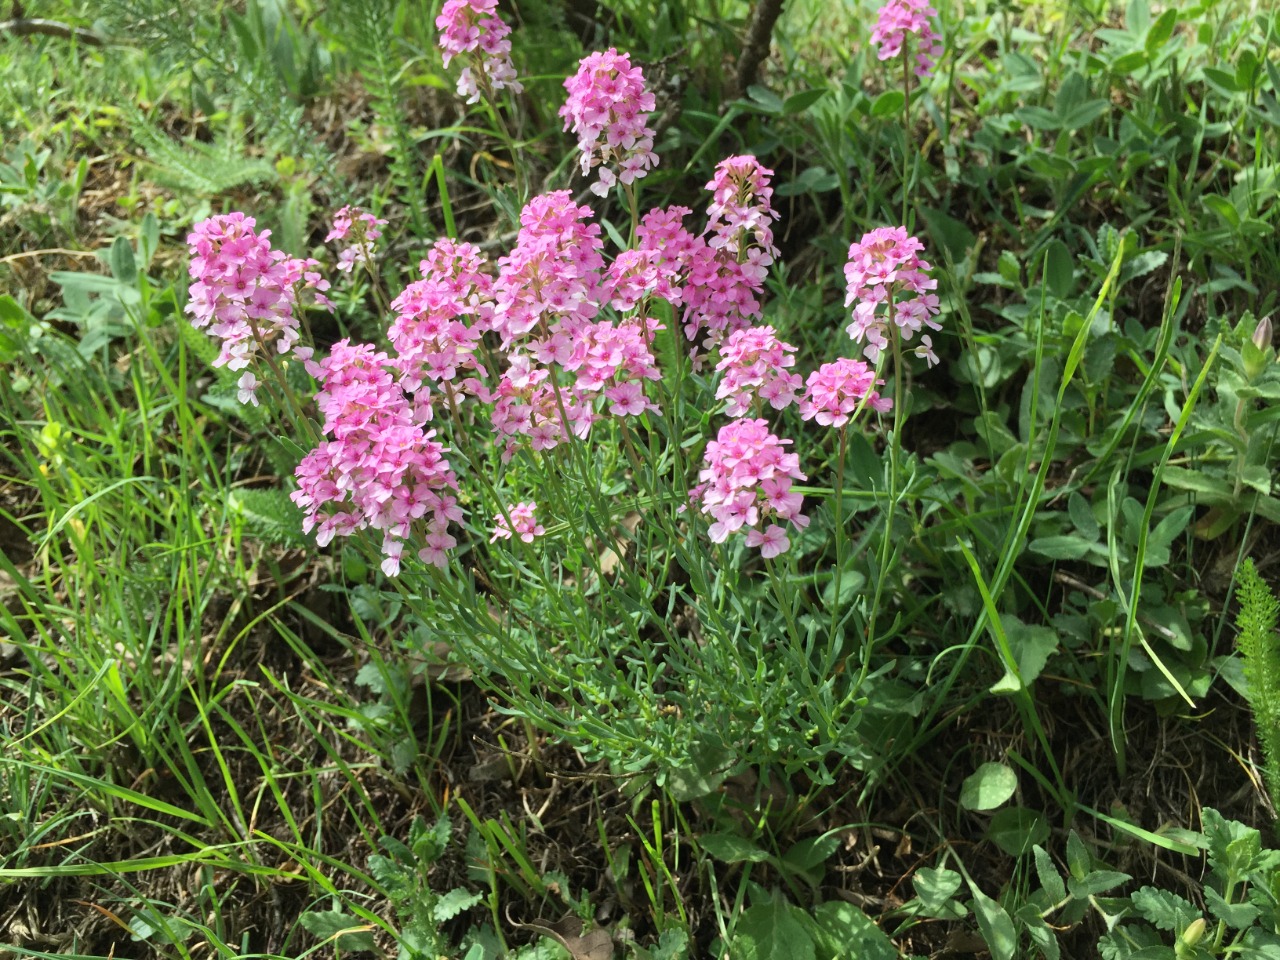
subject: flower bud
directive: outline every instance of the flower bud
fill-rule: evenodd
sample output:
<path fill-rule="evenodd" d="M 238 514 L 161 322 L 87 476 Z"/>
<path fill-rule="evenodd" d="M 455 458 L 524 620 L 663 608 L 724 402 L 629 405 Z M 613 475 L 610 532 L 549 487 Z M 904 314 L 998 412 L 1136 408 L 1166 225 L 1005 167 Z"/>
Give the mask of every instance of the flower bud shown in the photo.
<path fill-rule="evenodd" d="M 1272 344 L 1273 330 L 1272 322 L 1269 317 L 1264 317 L 1257 325 L 1253 334 L 1252 339 L 1253 343 L 1261 350 L 1265 350 Z"/>
<path fill-rule="evenodd" d="M 1193 949 L 1203 937 L 1206 931 L 1206 920 L 1200 916 L 1190 923 L 1178 939 L 1175 945 L 1175 955 L 1179 958 L 1192 956 Z"/>
<path fill-rule="evenodd" d="M 1272 356 L 1271 351 L 1273 331 L 1272 323 L 1269 317 L 1264 317 L 1257 325 L 1252 335 L 1251 340 L 1243 345 L 1242 356 L 1246 377 L 1251 381 L 1255 380 L 1262 373 Z"/>

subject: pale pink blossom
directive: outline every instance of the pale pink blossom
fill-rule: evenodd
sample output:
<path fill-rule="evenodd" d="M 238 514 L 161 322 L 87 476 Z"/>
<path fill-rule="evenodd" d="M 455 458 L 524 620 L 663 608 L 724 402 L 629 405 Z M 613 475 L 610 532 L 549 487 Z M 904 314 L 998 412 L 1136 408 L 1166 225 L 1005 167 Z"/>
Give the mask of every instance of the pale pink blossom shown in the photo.
<path fill-rule="evenodd" d="M 469 64 L 461 71 L 456 91 L 470 103 L 478 103 L 482 95 L 488 95 L 505 88 L 517 94 L 523 91 L 511 61 L 510 27 L 497 15 L 497 0 L 446 0 L 435 22 L 440 33 L 439 44 L 444 53 L 443 63 L 446 68 L 454 57 L 466 55 Z"/>
<path fill-rule="evenodd" d="M 814 419 L 823 426 L 844 427 L 860 407 L 865 406 L 883 414 L 892 408 L 893 400 L 881 397 L 875 388 L 885 381 L 876 379 L 874 371 L 865 363 L 855 359 L 842 358 L 834 362 L 823 365 L 808 377 L 804 393 L 799 402 L 799 413 L 804 420 Z"/>
<path fill-rule="evenodd" d="M 500 513 L 494 516 L 495 523 L 490 540 L 490 544 L 499 539 L 510 539 L 513 533 L 526 543 L 532 543 L 535 538 L 545 534 L 545 528 L 535 520 L 536 501 L 517 503 L 508 510 L 510 525 L 508 523 L 508 516 Z"/>
<path fill-rule="evenodd" d="M 879 45 L 878 58 L 883 61 L 899 56 L 908 36 L 914 36 L 916 45 L 916 75 L 922 77 L 930 76 L 935 62 L 941 55 L 943 50 L 940 37 L 933 29 L 929 18 L 937 16 L 937 11 L 925 0 L 890 0 L 877 11 L 877 23 L 871 37 L 871 43 Z"/>
<path fill-rule="evenodd" d="M 646 89 L 641 68 L 632 66 L 628 55 L 611 48 L 603 52 L 594 52 L 581 60 L 578 72 L 563 83 L 569 95 L 558 114 L 565 119 L 565 130 L 572 131 L 578 140 L 581 172 L 585 175 L 598 166 L 597 179 L 589 186 L 593 193 L 603 197 L 614 183 L 629 184 L 643 177 L 658 161 L 653 149 L 654 132 L 646 123 L 655 106 L 654 94 Z"/>
<path fill-rule="evenodd" d="M 909 236 L 904 227 L 883 227 L 870 232 L 851 245 L 845 271 L 847 286 L 846 306 L 853 306 L 853 319 L 846 329 L 852 340 L 864 344 L 863 354 L 874 363 L 889 345 L 888 334 L 891 323 L 905 342 L 909 341 L 924 328 L 940 331 L 941 325 L 933 319 L 941 309 L 936 295 L 937 281 L 928 274 L 932 267 L 918 255 L 925 249 L 917 238 Z M 915 348 L 916 355 L 926 359 L 930 366 L 938 363 L 930 337 L 924 334 Z"/>

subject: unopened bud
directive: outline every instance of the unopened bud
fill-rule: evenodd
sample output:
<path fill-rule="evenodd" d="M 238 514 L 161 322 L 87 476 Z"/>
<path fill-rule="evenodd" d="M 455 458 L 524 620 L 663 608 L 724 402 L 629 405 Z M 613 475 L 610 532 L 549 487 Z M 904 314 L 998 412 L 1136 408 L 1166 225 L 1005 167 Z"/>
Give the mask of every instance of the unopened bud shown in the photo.
<path fill-rule="evenodd" d="M 1252 342 L 1258 349 L 1264 351 L 1272 345 L 1273 329 L 1272 323 L 1269 317 L 1265 317 L 1259 321 L 1252 336 Z"/>
<path fill-rule="evenodd" d="M 1272 358 L 1272 343 L 1273 329 L 1271 319 L 1267 317 L 1258 322 L 1250 341 L 1243 344 L 1241 354 L 1246 376 L 1251 381 L 1256 380 L 1262 373 Z"/>
<path fill-rule="evenodd" d="M 1178 939 L 1175 948 L 1175 955 L 1180 958 L 1191 956 L 1193 948 L 1200 942 L 1206 931 L 1206 922 L 1203 917 L 1199 917 L 1190 923 Z"/>

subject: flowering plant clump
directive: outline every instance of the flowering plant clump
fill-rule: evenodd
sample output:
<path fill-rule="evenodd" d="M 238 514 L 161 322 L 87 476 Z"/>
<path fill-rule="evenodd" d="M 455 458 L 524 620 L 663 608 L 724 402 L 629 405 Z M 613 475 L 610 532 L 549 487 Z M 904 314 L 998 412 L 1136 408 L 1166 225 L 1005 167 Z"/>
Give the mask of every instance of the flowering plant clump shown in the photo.
<path fill-rule="evenodd" d="M 338 240 L 349 241 L 341 250 L 335 266 L 340 272 L 351 272 L 355 265 L 368 263 L 374 242 L 382 236 L 380 227 L 388 222 L 356 207 L 344 206 L 335 214 L 331 229 L 325 239 L 326 243 Z"/>
<path fill-rule="evenodd" d="M 936 331 L 942 328 L 933 318 L 940 310 L 938 297 L 933 293 L 938 284 L 929 274 L 931 265 L 919 257 L 924 245 L 902 227 L 885 227 L 873 230 L 851 245 L 845 271 L 847 283 L 846 306 L 853 306 L 853 319 L 846 330 L 855 342 L 865 343 L 863 354 L 874 363 L 889 343 L 887 336 L 891 323 L 906 342 L 925 327 Z M 939 362 L 928 334 L 923 334 L 913 352 L 933 366 Z"/>
<path fill-rule="evenodd" d="M 593 53 L 582 60 L 578 72 L 564 82 L 569 95 L 559 114 L 565 121 L 565 130 L 573 132 L 578 139 L 581 171 L 585 175 L 598 166 L 597 180 L 589 187 L 593 193 L 603 197 L 614 183 L 630 184 L 644 176 L 658 162 L 653 150 L 654 131 L 647 125 L 648 115 L 655 109 L 655 97 L 645 86 L 642 70 L 632 66 L 628 55 L 611 48 L 606 51 Z M 617 172 L 609 165 L 617 163 Z"/>
<path fill-rule="evenodd" d="M 239 213 L 215 216 L 197 224 L 187 239 L 190 256 L 191 298 L 184 309 L 195 328 L 206 328 L 222 342 L 214 366 L 225 366 L 232 371 L 248 368 L 254 356 L 273 342 L 279 355 L 289 353 L 298 341 L 300 322 L 296 311 L 302 290 L 310 289 L 317 304 L 332 308 L 323 292 L 330 286 L 314 268 L 320 265 L 315 260 L 292 258 L 270 246 L 271 230 L 255 231 L 256 220 Z M 257 405 L 257 377 L 247 370 L 239 381 L 239 400 Z"/>
<path fill-rule="evenodd" d="M 877 22 L 871 37 L 871 43 L 879 45 L 878 58 L 883 61 L 891 59 L 899 55 L 908 36 L 916 37 L 916 74 L 920 77 L 931 76 L 934 63 L 943 51 L 940 37 L 932 28 L 929 18 L 937 16 L 937 11 L 929 5 L 928 0 L 891 0 L 877 11 Z"/>
<path fill-rule="evenodd" d="M 875 377 L 874 371 L 863 362 L 855 359 L 842 358 L 834 362 L 824 364 L 810 375 L 799 403 L 799 415 L 806 420 L 812 419 L 824 426 L 844 427 L 860 407 L 866 406 L 880 413 L 887 413 L 893 406 L 892 399 L 881 397 L 875 387 L 883 385 L 884 381 Z"/>
<path fill-rule="evenodd" d="M 746 546 L 760 548 L 762 556 L 770 558 L 785 552 L 791 544 L 779 520 L 802 530 L 810 520 L 800 512 L 803 496 L 791 490 L 791 481 L 807 479 L 799 469 L 799 456 L 783 449 L 792 441 L 780 439 L 770 432 L 765 419 L 738 419 L 721 428 L 716 439 L 708 443 L 704 457 L 705 466 L 699 473 L 700 484 L 690 490 L 690 498 L 700 502 L 701 512 L 711 516 L 710 540 L 722 543 L 734 532 L 747 527 Z"/>
<path fill-rule="evenodd" d="M 510 27 L 497 15 L 497 0 L 446 0 L 435 22 L 440 33 L 439 44 L 444 53 L 444 66 L 448 66 L 454 56 L 472 54 L 472 62 L 461 71 L 456 91 L 470 103 L 478 103 L 485 91 L 491 94 L 505 88 L 517 94 L 523 91 L 511 61 Z M 473 70 L 473 65 L 479 68 L 479 74 Z"/>
<path fill-rule="evenodd" d="M 841 599 L 870 537 L 849 537 L 844 487 L 851 426 L 864 411 L 894 414 L 886 511 L 898 510 L 896 455 L 904 416 L 899 365 L 890 399 L 874 362 L 901 363 L 904 340 L 931 364 L 939 304 L 921 243 L 900 226 L 873 230 L 851 247 L 846 274 L 851 334 L 868 360 L 841 357 L 810 372 L 778 323 L 764 320 L 765 280 L 779 257 L 771 171 L 754 155 L 730 156 L 716 165 L 702 222 L 689 207 L 641 208 L 639 182 L 657 162 L 648 116 L 655 102 L 628 56 L 613 49 L 584 58 L 560 114 L 579 141 L 581 167 L 597 196 L 621 183 L 632 222 L 610 230 L 566 188 L 534 195 L 521 209 L 513 243 L 491 252 L 446 236 L 435 239 L 397 292 L 367 291 L 383 315 L 377 345 L 342 341 L 323 351 L 302 342 L 302 307 L 327 302 L 315 261 L 288 258 L 243 214 L 211 218 L 192 232 L 192 320 L 223 340 L 218 365 L 242 371 L 239 398 L 255 404 L 259 377 L 271 378 L 297 427 L 318 422 L 318 441 L 297 466 L 292 499 L 321 547 L 340 537 L 374 534 L 384 576 L 414 578 L 402 595 L 481 676 L 492 675 L 529 719 L 595 751 L 591 738 L 652 714 L 652 696 L 665 671 L 723 681 L 739 693 L 698 729 L 668 728 L 661 749 L 619 734 L 615 750 L 632 760 L 688 769 L 705 742 L 753 762 L 775 760 L 779 744 L 819 770 L 856 722 L 859 671 L 839 672 L 843 632 L 875 638 L 875 608 L 894 557 L 883 536 L 871 609 L 803 610 L 811 590 L 786 591 L 790 573 Z M 446 0 L 438 22 L 446 57 L 469 57 L 458 88 L 473 99 L 513 85 L 508 29 L 496 15 L 496 0 Z M 841 431 L 819 525 L 795 551 L 791 540 L 811 525 L 802 492 L 804 448 L 785 431 L 805 420 Z M 338 210 L 326 240 L 338 244 L 337 270 L 391 277 L 396 264 L 373 264 L 384 221 L 354 206 Z M 841 683 L 841 700 L 819 716 L 795 705 L 794 684 L 825 690 Z M 299 379 L 273 357 L 288 353 L 316 382 L 313 420 L 293 392 Z M 707 642 L 686 645 L 659 611 L 689 608 Z M 734 540 L 757 560 L 776 561 L 762 564 L 773 598 L 746 583 L 762 565 L 729 563 Z M 609 697 L 611 713 L 587 735 L 578 720 Z M 761 671 L 763 642 L 787 658 L 785 669 Z M 707 416 L 721 410 L 727 418 L 708 433 Z M 537 714 L 549 691 L 558 706 Z M 545 637 L 565 653 L 546 657 Z M 543 526 L 538 511 L 564 522 Z"/>

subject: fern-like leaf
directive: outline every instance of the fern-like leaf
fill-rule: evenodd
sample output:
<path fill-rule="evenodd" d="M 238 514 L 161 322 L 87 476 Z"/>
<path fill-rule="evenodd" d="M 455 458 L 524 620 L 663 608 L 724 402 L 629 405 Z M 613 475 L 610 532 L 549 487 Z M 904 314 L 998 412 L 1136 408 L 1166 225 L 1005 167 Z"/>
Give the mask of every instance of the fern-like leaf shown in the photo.
<path fill-rule="evenodd" d="M 1237 621 L 1238 634 L 1237 643 L 1244 660 L 1244 674 L 1248 687 L 1248 700 L 1253 711 L 1266 766 L 1266 780 L 1273 798 L 1280 798 L 1280 645 L 1277 641 L 1276 629 L 1280 616 L 1280 605 L 1271 589 L 1257 572 L 1251 559 L 1246 559 L 1239 571 L 1239 587 L 1237 595 L 1240 605 Z"/>
<path fill-rule="evenodd" d="M 228 506 L 230 511 L 242 519 L 248 532 L 262 541 L 288 547 L 305 547 L 308 541 L 301 531 L 302 513 L 283 489 L 234 489 L 228 495 Z"/>

